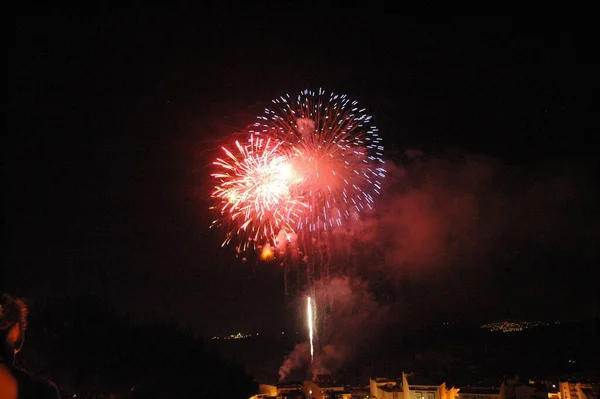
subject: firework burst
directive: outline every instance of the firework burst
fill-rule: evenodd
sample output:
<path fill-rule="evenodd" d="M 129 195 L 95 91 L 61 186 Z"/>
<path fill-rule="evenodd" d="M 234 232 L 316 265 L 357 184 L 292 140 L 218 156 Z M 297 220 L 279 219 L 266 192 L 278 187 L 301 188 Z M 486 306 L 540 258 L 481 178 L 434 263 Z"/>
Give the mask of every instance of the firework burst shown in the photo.
<path fill-rule="evenodd" d="M 358 103 L 349 99 L 345 94 L 327 93 L 321 89 L 317 91 L 305 90 L 295 96 L 285 95 L 272 101 L 272 107 L 266 108 L 263 115 L 259 116 L 249 133 L 262 137 L 268 137 L 277 142 L 295 168 L 299 178 L 291 189 L 292 195 L 306 206 L 293 221 L 295 230 L 320 231 L 343 225 L 344 220 L 355 217 L 365 209 L 372 208 L 374 197 L 381 190 L 381 181 L 385 176 L 383 148 L 378 130 L 364 108 L 359 108 Z"/>
<path fill-rule="evenodd" d="M 247 144 L 243 145 L 236 140 L 237 154 L 224 147 L 225 158 L 219 158 L 213 163 L 219 170 L 211 175 L 218 181 L 211 196 L 217 201 L 216 209 L 220 216 L 212 225 L 227 224 L 230 228 L 222 245 L 228 244 L 234 236 L 240 237 L 241 247 L 245 247 L 246 243 L 262 239 L 272 241 L 280 229 L 292 229 L 290 222 L 296 222 L 299 209 L 305 206 L 292 195 L 291 188 L 298 178 L 288 157 L 280 151 L 281 143 L 274 143 L 269 139 L 251 136 Z"/>
<path fill-rule="evenodd" d="M 224 244 L 237 237 L 243 249 L 249 241 L 278 246 L 277 237 L 281 232 L 311 234 L 342 226 L 345 220 L 358 216 L 363 210 L 373 208 L 374 196 L 379 193 L 385 173 L 381 138 L 367 111 L 343 94 L 328 93 L 321 89 L 316 91 L 305 90 L 294 96 L 287 95 L 274 99 L 272 103 L 248 130 L 249 140 L 245 143 L 236 142 L 237 151 L 223 150 L 226 156 L 213 163 L 219 170 L 212 175 L 218 182 L 212 194 L 219 216 L 214 225 L 227 224 L 229 228 Z"/>

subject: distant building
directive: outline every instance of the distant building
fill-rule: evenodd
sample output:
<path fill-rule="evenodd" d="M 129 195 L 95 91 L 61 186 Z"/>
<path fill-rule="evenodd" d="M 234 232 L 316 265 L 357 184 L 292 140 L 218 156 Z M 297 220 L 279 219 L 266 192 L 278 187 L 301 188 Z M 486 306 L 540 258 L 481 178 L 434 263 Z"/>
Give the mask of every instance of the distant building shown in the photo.
<path fill-rule="evenodd" d="M 351 395 L 351 399 L 369 399 L 370 397 L 370 387 L 368 386 L 351 386 L 347 387 Z"/>
<path fill-rule="evenodd" d="M 276 386 L 272 385 L 264 384 L 259 384 L 259 393 L 251 397 L 250 399 L 258 399 L 277 398 L 278 394 L 278 390 Z"/>
<path fill-rule="evenodd" d="M 404 399 L 402 387 L 402 379 L 374 378 L 376 379 L 370 379 L 369 383 L 370 393 L 370 398 L 383 399 Z"/>
<path fill-rule="evenodd" d="M 317 381 L 305 381 L 302 390 L 304 394 L 307 399 L 351 399 L 351 393 L 342 385 L 335 384 L 330 381 L 330 384 L 321 385 L 317 385 Z"/>
<path fill-rule="evenodd" d="M 454 388 L 447 389 L 446 383 L 438 384 L 425 380 L 414 374 L 410 374 L 402 373 L 402 377 L 397 379 L 392 379 L 380 378 L 370 379 L 370 397 L 378 399 L 458 399 L 459 388 Z"/>
<path fill-rule="evenodd" d="M 506 395 L 507 399 L 562 399 L 557 385 L 558 384 L 551 381 L 541 380 L 530 380 L 528 384 L 512 381 L 512 384 L 506 387 Z"/>
<path fill-rule="evenodd" d="M 300 398 L 304 399 L 305 395 L 302 389 L 303 388 L 303 384 L 299 382 L 294 383 L 282 384 L 277 386 L 277 398 L 280 399 L 300 399 Z"/>
<path fill-rule="evenodd" d="M 259 393 L 249 399 L 267 399 L 271 398 L 284 399 L 351 399 L 352 395 L 351 390 L 343 385 L 335 383 L 329 376 L 320 376 L 321 378 L 314 381 L 309 381 L 289 383 L 276 385 L 259 384 Z"/>
<path fill-rule="evenodd" d="M 319 376 L 313 381 L 296 382 L 276 385 L 259 384 L 259 394 L 254 395 L 249 399 L 411 399 L 600 399 L 596 391 L 598 387 L 587 382 L 563 381 L 557 383 L 550 380 L 531 380 L 527 383 L 520 383 L 518 378 L 513 379 L 509 378 L 490 382 L 480 383 L 476 386 L 466 385 L 457 386 L 447 385 L 446 381 L 440 384 L 424 379 L 413 373 L 408 374 L 403 372 L 400 378 L 370 378 L 368 386 L 349 387 L 336 382 L 329 376 Z"/>
<path fill-rule="evenodd" d="M 592 385 L 588 383 L 567 381 L 561 381 L 559 384 L 559 391 L 561 398 L 559 399 L 597 399 L 593 389 Z"/>
<path fill-rule="evenodd" d="M 514 399 L 549 399 L 550 397 L 547 392 L 540 391 L 536 386 L 528 384 L 522 384 L 514 387 Z M 555 393 L 556 398 L 552 397 L 551 399 L 558 399 L 557 393 Z"/>
<path fill-rule="evenodd" d="M 403 373 L 403 386 L 406 386 L 404 399 L 441 399 L 444 394 L 441 390 L 445 390 L 445 384 L 438 385 L 431 381 L 415 375 L 412 373 L 409 374 Z"/>
<path fill-rule="evenodd" d="M 506 399 L 505 388 L 504 382 L 500 382 L 499 386 L 477 386 L 479 387 L 471 386 L 462 386 L 459 388 L 458 399 Z"/>

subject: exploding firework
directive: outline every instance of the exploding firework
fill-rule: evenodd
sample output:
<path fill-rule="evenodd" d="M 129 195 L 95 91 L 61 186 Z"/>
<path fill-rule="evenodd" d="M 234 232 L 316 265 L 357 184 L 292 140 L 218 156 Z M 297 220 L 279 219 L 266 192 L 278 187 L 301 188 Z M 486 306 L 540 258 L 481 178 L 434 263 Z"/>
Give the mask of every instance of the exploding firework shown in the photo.
<path fill-rule="evenodd" d="M 245 146 L 236 141 L 237 155 L 224 147 L 226 158 L 213 162 L 220 170 L 212 175 L 219 181 L 212 195 L 219 203 L 217 207 L 221 216 L 217 224 L 225 220 L 234 226 L 227 234 L 226 243 L 235 235 L 245 235 L 252 240 L 262 240 L 275 243 L 276 235 L 282 230 L 290 232 L 305 230 L 310 232 L 327 230 L 342 225 L 344 220 L 357 215 L 366 208 L 372 208 L 374 197 L 381 190 L 381 180 L 385 175 L 381 138 L 365 109 L 342 94 L 327 93 L 320 88 L 317 92 L 306 90 L 295 96 L 286 95 L 272 101 L 274 106 L 266 109 L 249 131 L 250 136 Z"/>
<path fill-rule="evenodd" d="M 212 176 L 218 181 L 212 195 L 219 215 L 214 224 L 229 226 L 224 245 L 235 239 L 239 249 L 244 250 L 249 244 L 260 250 L 258 259 L 267 262 L 278 259 L 280 264 L 285 266 L 285 289 L 288 294 L 288 281 L 300 292 L 313 286 L 315 279 L 329 279 L 331 265 L 335 263 L 344 267 L 352 262 L 336 261 L 332 248 L 339 245 L 339 240 L 331 233 L 351 218 L 358 218 L 361 212 L 373 207 L 375 196 L 380 192 L 381 182 L 385 175 L 382 140 L 371 116 L 355 102 L 343 94 L 328 93 L 320 89 L 316 91 L 305 90 L 294 96 L 287 95 L 274 99 L 272 103 L 248 130 L 248 140 L 244 143 L 236 142 L 237 152 L 224 148 L 225 156 L 213 163 L 218 169 Z"/>
<path fill-rule="evenodd" d="M 265 109 L 264 114 L 258 117 L 250 133 L 275 140 L 293 165 L 299 178 L 291 188 L 292 196 L 305 206 L 293 221 L 295 230 L 322 231 L 343 225 L 344 220 L 357 216 L 362 210 L 372 208 L 375 195 L 381 191 L 381 181 L 385 175 L 381 138 L 377 128 L 372 122 L 372 117 L 344 94 L 327 93 L 321 89 L 317 91 L 305 90 L 294 96 L 286 95 L 272 101 L 272 107 Z"/>
<path fill-rule="evenodd" d="M 242 248 L 249 242 L 259 240 L 272 241 L 281 228 L 292 230 L 290 222 L 295 221 L 299 210 L 303 205 L 292 193 L 290 189 L 296 179 L 292 164 L 287 156 L 280 150 L 281 144 L 259 137 L 250 136 L 248 143 L 244 145 L 236 141 L 237 154 L 223 147 L 226 157 L 217 159 L 214 164 L 219 170 L 211 175 L 218 181 L 211 196 L 218 202 L 215 208 L 221 217 L 214 221 L 213 225 L 225 224 L 230 227 L 223 245 L 228 244 L 236 235 Z"/>

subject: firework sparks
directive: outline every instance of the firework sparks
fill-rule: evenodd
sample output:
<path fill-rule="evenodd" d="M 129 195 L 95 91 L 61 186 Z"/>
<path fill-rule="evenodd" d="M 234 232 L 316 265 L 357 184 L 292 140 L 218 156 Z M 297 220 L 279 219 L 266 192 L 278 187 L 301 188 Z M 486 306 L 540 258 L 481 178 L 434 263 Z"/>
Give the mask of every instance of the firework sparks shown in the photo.
<path fill-rule="evenodd" d="M 243 145 L 236 141 L 237 155 L 223 147 L 226 157 L 217 159 L 214 163 L 220 170 L 211 175 L 219 181 L 212 194 L 219 204 L 216 208 L 221 216 L 212 225 L 227 223 L 235 227 L 228 232 L 223 245 L 228 244 L 235 235 L 247 237 L 250 241 L 260 239 L 273 240 L 280 229 L 288 227 L 291 220 L 295 220 L 295 216 L 302 204 L 291 195 L 290 188 L 295 178 L 295 173 L 288 157 L 281 155 L 279 151 L 280 143 L 272 143 L 271 140 L 251 136 L 247 145 Z"/>
<path fill-rule="evenodd" d="M 304 247 L 311 244 L 321 232 L 343 226 L 346 219 L 357 218 L 363 210 L 373 208 L 374 198 L 380 192 L 381 182 L 385 175 L 381 137 L 366 110 L 343 94 L 328 93 L 321 89 L 316 91 L 305 90 L 294 96 L 286 95 L 273 100 L 273 105 L 264 111 L 248 131 L 250 139 L 245 143 L 236 142 L 237 152 L 223 148 L 226 156 L 213 163 L 219 170 L 211 175 L 218 181 L 211 196 L 217 201 L 214 207 L 220 214 L 212 225 L 227 225 L 229 228 L 223 246 L 235 239 L 239 243 L 238 250 L 244 250 L 249 244 L 263 250 L 258 259 L 270 260 L 283 253 L 286 242 L 282 237 L 300 236 Z M 271 247 L 279 249 L 276 255 L 271 251 Z M 314 252 L 307 248 L 302 248 L 307 254 Z"/>
<path fill-rule="evenodd" d="M 302 213 L 298 214 L 293 227 L 297 230 L 306 229 L 310 231 L 327 230 L 343 224 L 344 220 L 357 215 L 366 208 L 372 208 L 375 195 L 381 191 L 381 181 L 385 176 L 383 149 L 379 132 L 364 108 L 359 108 L 358 103 L 349 99 L 345 94 L 327 93 L 321 89 L 317 91 L 305 90 L 294 96 L 286 95 L 273 100 L 273 107 L 265 109 L 263 116 L 259 116 L 250 133 L 269 137 L 281 144 L 281 150 L 286 153 L 300 177 L 292 189 L 295 197 L 306 206 Z"/>
<path fill-rule="evenodd" d="M 307 323 L 309 335 L 310 351 L 311 360 L 311 364 L 313 364 L 314 356 L 314 352 L 313 339 L 314 329 L 313 324 L 315 319 L 315 315 L 313 315 L 313 307 L 310 295 L 307 298 L 307 305 L 306 309 L 307 319 Z"/>

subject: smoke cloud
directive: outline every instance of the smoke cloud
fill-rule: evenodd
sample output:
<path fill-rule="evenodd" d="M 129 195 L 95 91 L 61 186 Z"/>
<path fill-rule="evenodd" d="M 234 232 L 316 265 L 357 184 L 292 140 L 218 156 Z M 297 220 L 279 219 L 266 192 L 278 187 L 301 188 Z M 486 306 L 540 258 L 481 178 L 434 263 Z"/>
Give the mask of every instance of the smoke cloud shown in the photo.
<path fill-rule="evenodd" d="M 600 198 L 594 186 L 597 176 L 597 162 L 549 162 L 527 165 L 511 165 L 494 158 L 478 155 L 451 154 L 443 157 L 425 156 L 414 150 L 401 167 L 389 164 L 390 174 L 384 194 L 378 201 L 376 212 L 358 222 L 354 227 L 357 244 L 361 249 L 361 275 L 371 281 L 371 287 L 378 292 L 389 292 L 388 302 L 401 303 L 406 317 L 411 313 L 418 314 L 423 322 L 423 309 L 434 320 L 459 317 L 484 319 L 491 313 L 522 319 L 526 317 L 547 318 L 583 317 L 594 311 L 596 303 L 591 285 L 584 280 L 577 289 L 565 282 L 563 272 L 574 273 L 591 279 L 596 275 L 599 241 L 595 232 L 600 225 L 598 216 L 594 209 Z"/>
<path fill-rule="evenodd" d="M 317 282 L 315 286 L 316 316 L 316 338 L 314 362 L 310 364 L 310 349 L 308 343 L 297 344 L 292 352 L 285 360 L 279 371 L 280 380 L 286 379 L 294 369 L 304 369 L 309 368 L 313 378 L 322 375 L 330 374 L 341 367 L 346 361 L 361 351 L 366 340 L 381 326 L 388 315 L 388 307 L 378 304 L 366 282 L 348 276 L 334 278 L 326 284 L 322 281 Z"/>
<path fill-rule="evenodd" d="M 319 326 L 317 346 L 313 368 L 313 375 L 329 374 L 336 370 L 363 348 L 362 346 L 386 319 L 388 314 L 388 308 L 378 303 L 375 299 L 366 281 L 361 281 L 347 277 L 339 277 L 331 280 L 330 284 L 318 284 L 316 288 L 317 292 L 316 299 L 320 312 L 317 316 L 317 326 Z"/>
<path fill-rule="evenodd" d="M 299 369 L 305 367 L 310 361 L 310 348 L 309 343 L 305 342 L 296 344 L 293 350 L 285 359 L 279 370 L 280 381 L 284 380 L 291 374 L 292 370 Z"/>
<path fill-rule="evenodd" d="M 406 152 L 403 162 L 385 164 L 388 171 L 383 194 L 377 199 L 375 211 L 365 214 L 343 230 L 343 256 L 353 267 L 341 267 L 343 271 L 327 285 L 317 285 L 317 301 L 321 311 L 317 324 L 318 338 L 312 374 L 326 374 L 334 372 L 359 353 L 383 328 L 395 324 L 399 333 L 424 324 L 455 320 L 490 321 L 490 316 L 518 319 L 559 319 L 597 316 L 597 299 L 592 281 L 597 281 L 599 215 L 594 210 L 600 201 L 596 187 L 598 162 L 548 162 L 526 165 L 512 165 L 492 157 L 454 152 L 443 156 L 427 156 L 417 149 Z M 279 371 L 283 380 L 292 368 L 307 367 L 310 358 L 307 345 L 297 346 Z M 578 277 L 579 285 L 566 283 L 566 274 Z"/>

